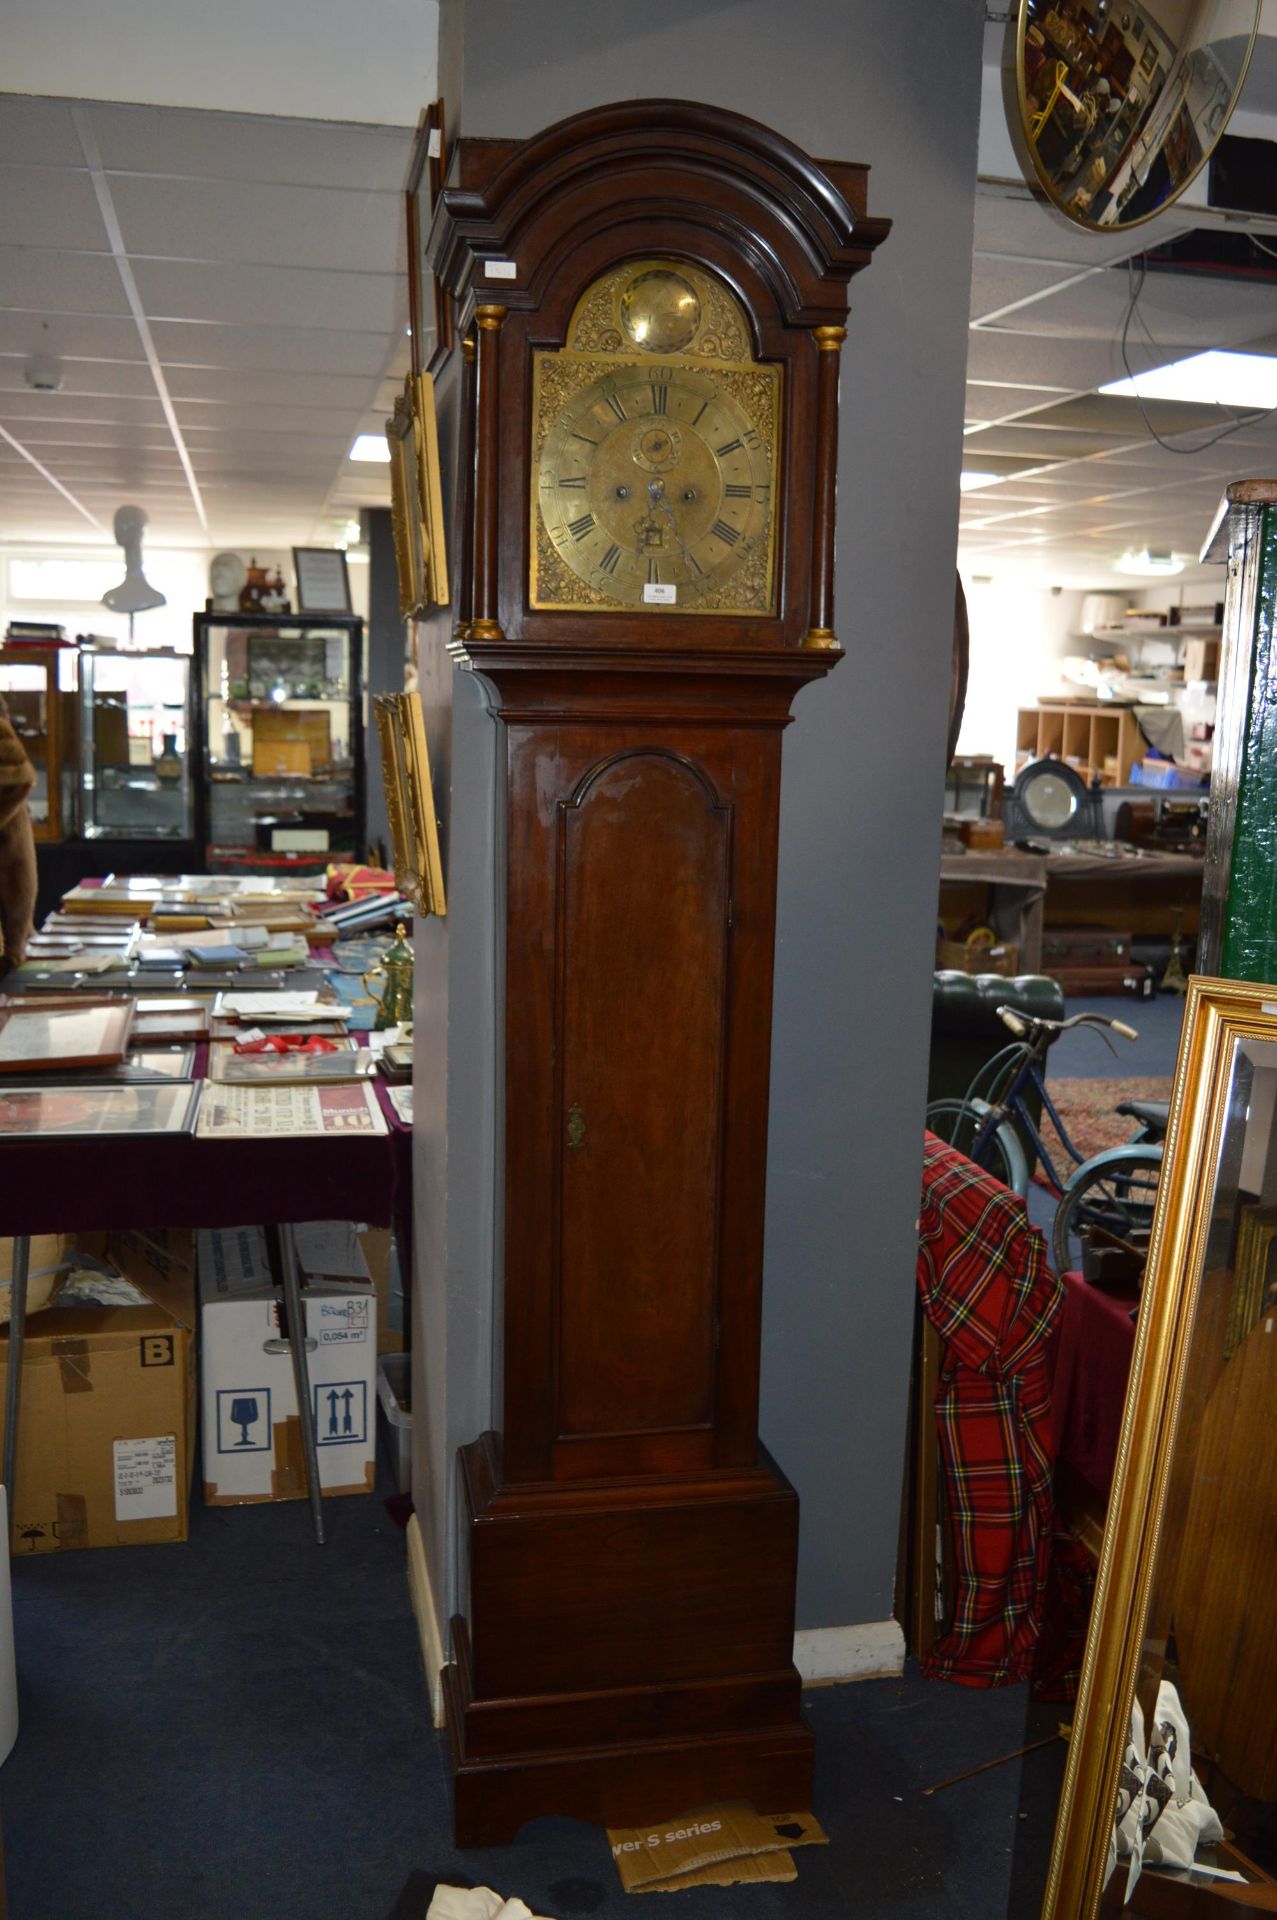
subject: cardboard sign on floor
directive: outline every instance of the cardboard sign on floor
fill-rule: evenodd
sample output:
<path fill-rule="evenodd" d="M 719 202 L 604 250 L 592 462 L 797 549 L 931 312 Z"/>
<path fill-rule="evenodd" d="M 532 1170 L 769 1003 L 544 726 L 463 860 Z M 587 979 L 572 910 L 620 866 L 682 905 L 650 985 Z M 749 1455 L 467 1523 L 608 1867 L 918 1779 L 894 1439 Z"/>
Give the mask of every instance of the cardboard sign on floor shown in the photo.
<path fill-rule="evenodd" d="M 709 1807 L 644 1828 L 608 1831 L 608 1842 L 626 1892 L 672 1892 L 695 1886 L 727 1886 L 752 1882 L 787 1882 L 798 1876 L 790 1848 L 827 1843 L 827 1835 L 810 1813 L 761 1816 L 745 1803 L 732 1803 Z"/>

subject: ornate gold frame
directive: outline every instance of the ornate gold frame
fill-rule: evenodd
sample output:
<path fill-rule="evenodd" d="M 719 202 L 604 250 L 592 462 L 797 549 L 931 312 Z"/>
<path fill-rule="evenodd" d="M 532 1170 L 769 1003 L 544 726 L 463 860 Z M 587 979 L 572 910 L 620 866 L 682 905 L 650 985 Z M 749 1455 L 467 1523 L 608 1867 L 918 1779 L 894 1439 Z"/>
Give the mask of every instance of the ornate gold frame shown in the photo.
<path fill-rule="evenodd" d="M 1234 1041 L 1277 1040 L 1277 988 L 1196 977 L 1189 983 L 1168 1133 L 1119 1450 L 1041 1920 L 1094 1920 L 1104 1884 L 1120 1768 L 1140 1666 L 1166 1498 L 1175 1461 L 1175 1443 L 1227 1110 Z"/>
<path fill-rule="evenodd" d="M 449 599 L 442 486 L 433 376 L 425 373 L 408 376 L 385 428 L 390 455 L 392 523 L 400 590 L 400 613 L 403 620 L 427 612 L 432 605 L 446 605 Z"/>
<path fill-rule="evenodd" d="M 383 782 L 392 843 L 392 854 L 396 886 L 410 900 L 417 915 L 446 915 L 446 897 L 423 713 L 419 694 L 415 692 L 376 696 L 374 708 L 381 749 Z"/>

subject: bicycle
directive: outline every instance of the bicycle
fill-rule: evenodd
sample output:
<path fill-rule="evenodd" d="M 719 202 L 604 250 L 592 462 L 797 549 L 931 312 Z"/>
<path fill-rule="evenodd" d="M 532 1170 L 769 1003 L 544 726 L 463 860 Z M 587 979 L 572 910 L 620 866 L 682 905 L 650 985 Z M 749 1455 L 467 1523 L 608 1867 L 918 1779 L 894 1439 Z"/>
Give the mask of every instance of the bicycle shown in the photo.
<path fill-rule="evenodd" d="M 997 1015 L 1016 1039 L 981 1067 L 962 1098 L 932 1101 L 926 1112 L 926 1127 L 1023 1197 L 1027 1195 L 1034 1157 L 1058 1203 L 1052 1235 L 1052 1259 L 1057 1273 L 1081 1266 L 1081 1232 L 1086 1229 L 1142 1255 L 1147 1248 L 1161 1167 L 1167 1109 L 1165 1103 L 1132 1101 L 1120 1104 L 1116 1110 L 1136 1120 L 1139 1130 L 1130 1142 L 1087 1158 L 1073 1143 L 1045 1084 L 1044 1063 L 1049 1048 L 1061 1033 L 1087 1025 L 1135 1041 L 1139 1033 L 1120 1020 L 1089 1012 L 1058 1022 L 1027 1015 L 1003 1005 Z M 1074 1164 L 1073 1172 L 1062 1179 L 1028 1101 L 1036 1093 L 1062 1147 Z"/>

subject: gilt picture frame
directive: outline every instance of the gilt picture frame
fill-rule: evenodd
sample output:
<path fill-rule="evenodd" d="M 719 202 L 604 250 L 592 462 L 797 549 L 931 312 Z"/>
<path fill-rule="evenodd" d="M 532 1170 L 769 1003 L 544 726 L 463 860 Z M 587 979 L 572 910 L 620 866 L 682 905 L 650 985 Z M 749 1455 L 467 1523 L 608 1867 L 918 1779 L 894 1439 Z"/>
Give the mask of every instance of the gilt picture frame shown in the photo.
<path fill-rule="evenodd" d="M 413 618 L 427 606 L 426 536 L 422 512 L 421 441 L 414 384 L 411 375 L 395 402 L 394 411 L 385 428 L 390 457 L 392 528 L 399 584 L 399 605 L 401 619 Z"/>
<path fill-rule="evenodd" d="M 446 896 L 423 713 L 419 694 L 415 692 L 377 696 L 374 705 L 382 756 L 382 767 L 396 884 L 419 915 L 446 915 Z"/>
<path fill-rule="evenodd" d="M 1163 1165 L 1119 1448 L 1041 1920 L 1094 1920 L 1099 1912 L 1190 1911 L 1157 1903 L 1165 1882 L 1143 1889 L 1143 1875 L 1166 1870 L 1115 1856 L 1115 1815 L 1137 1698 L 1147 1727 L 1169 1682 L 1183 1706 L 1195 1770 L 1206 1764 L 1205 1793 L 1253 1791 L 1237 1773 L 1249 1765 L 1277 1784 L 1277 1752 L 1263 1688 L 1235 1686 L 1246 1608 L 1265 1604 L 1277 1581 L 1250 1563 L 1269 1554 L 1265 1491 L 1247 1481 L 1270 1473 L 1266 1434 L 1237 1433 L 1237 1409 L 1256 1366 L 1267 1367 L 1273 1321 L 1237 1309 L 1255 1293 L 1254 1267 L 1268 1249 L 1244 1230 L 1254 1198 L 1277 1180 L 1277 987 L 1197 977 L 1189 982 Z M 1194 1890 L 1193 1913 L 1225 1915 L 1256 1903 L 1220 1874 L 1246 1881 L 1277 1878 L 1233 1844 L 1223 1801 L 1224 1835 L 1199 1872 L 1189 1869 L 1176 1876 Z M 1266 1615 L 1256 1623 L 1259 1657 L 1271 1642 Z"/>
<path fill-rule="evenodd" d="M 405 184 L 405 205 L 413 376 L 436 370 L 453 346 L 453 316 L 451 295 L 435 275 L 426 257 L 434 209 L 444 181 L 447 161 L 446 117 L 442 96 L 421 111 Z"/>

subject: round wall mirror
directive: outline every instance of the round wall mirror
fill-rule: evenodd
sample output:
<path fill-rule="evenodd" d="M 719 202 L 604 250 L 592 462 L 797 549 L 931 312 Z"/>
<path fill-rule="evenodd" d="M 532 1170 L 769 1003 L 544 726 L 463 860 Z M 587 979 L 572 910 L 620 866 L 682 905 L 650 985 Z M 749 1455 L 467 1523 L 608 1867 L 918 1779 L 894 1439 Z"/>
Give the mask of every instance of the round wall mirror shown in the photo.
<path fill-rule="evenodd" d="M 1263 0 L 1019 0 L 1018 16 L 1009 28 L 1004 73 L 1009 124 L 1028 178 L 1040 185 L 1056 208 L 1086 229 L 1107 230 L 1137 225 L 1172 205 L 1199 172 L 1225 129 L 1243 84 L 1257 35 Z"/>

